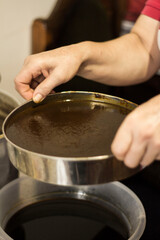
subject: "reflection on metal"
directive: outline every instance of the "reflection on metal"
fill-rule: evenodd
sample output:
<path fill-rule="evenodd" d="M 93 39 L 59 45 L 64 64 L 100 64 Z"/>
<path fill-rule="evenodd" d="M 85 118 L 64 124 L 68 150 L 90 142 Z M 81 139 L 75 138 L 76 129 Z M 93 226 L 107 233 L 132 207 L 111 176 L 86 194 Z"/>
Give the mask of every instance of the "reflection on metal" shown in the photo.
<path fill-rule="evenodd" d="M 125 166 L 123 162 L 117 161 L 113 155 L 107 155 L 88 157 L 64 157 L 50 156 L 37 153 L 24 149 L 18 146 L 12 142 L 8 139 L 5 133 L 5 128 L 7 125 L 9 119 L 15 114 L 22 111 L 22 109 L 27 107 L 29 105 L 36 105 L 32 102 L 28 102 L 17 109 L 10 114 L 7 118 L 4 123 L 3 128 L 4 135 L 7 141 L 10 159 L 14 166 L 22 172 L 38 180 L 54 184 L 63 185 L 83 185 L 100 184 L 112 181 L 119 180 L 126 178 L 134 174 L 141 169 L 138 167 L 135 169 L 130 169 Z M 133 110 L 137 105 L 126 100 L 108 95 L 104 94 L 87 92 L 64 92 L 51 95 L 45 100 L 47 105 L 47 101 L 59 99 L 60 100 L 72 99 L 73 102 L 75 98 L 76 99 L 94 101 L 96 104 L 101 103 L 109 103 L 113 105 L 121 106 L 124 113 Z"/>
<path fill-rule="evenodd" d="M 56 186 L 38 181 L 28 177 L 24 177 L 13 181 L 5 186 L 0 192 L 0 204 L 1 208 L 0 215 L 0 237 L 4 240 L 12 240 L 4 231 L 6 225 L 10 218 L 20 210 L 26 207 L 36 203 L 41 203 L 50 200 L 54 203 L 54 199 L 61 199 L 61 201 L 68 199 L 77 199 L 83 202 L 91 203 L 104 208 L 104 212 L 108 212 L 108 216 L 111 221 L 107 221 L 106 225 L 107 224 L 122 235 L 125 239 L 132 240 L 136 240 L 140 239 L 144 231 L 146 222 L 146 218 L 144 209 L 142 204 L 136 195 L 129 189 L 124 185 L 118 182 L 111 183 L 94 186 L 69 186 L 71 187 Z M 96 218 L 94 211 L 91 217 Z M 86 216 L 82 211 L 82 215 Z"/>
<path fill-rule="evenodd" d="M 10 161 L 8 154 L 7 146 L 6 145 L 6 141 L 2 133 L 2 125 L 4 120 L 10 112 L 14 109 L 19 105 L 20 105 L 17 99 L 13 98 L 10 94 L 4 91 L 0 90 L 0 175 L 1 173 L 0 182 L 0 188 L 1 188 L 6 184 L 17 177 L 18 175 L 18 174 L 17 170 L 13 166 Z"/>

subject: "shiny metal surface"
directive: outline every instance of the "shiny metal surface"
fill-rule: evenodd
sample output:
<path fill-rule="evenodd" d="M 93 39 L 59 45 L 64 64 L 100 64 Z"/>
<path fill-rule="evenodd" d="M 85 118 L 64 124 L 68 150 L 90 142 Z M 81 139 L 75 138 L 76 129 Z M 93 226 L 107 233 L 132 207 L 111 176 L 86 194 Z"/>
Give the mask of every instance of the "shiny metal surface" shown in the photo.
<path fill-rule="evenodd" d="M 20 103 L 17 99 L 12 96 L 7 92 L 3 90 L 0 90 L 0 138 L 4 137 L 2 135 L 2 130 L 1 132 L 3 122 L 4 120 L 10 112 L 18 106 L 20 105 Z"/>
<path fill-rule="evenodd" d="M 28 177 L 24 177 L 13 181 L 5 186 L 0 192 L 0 239 L 7 240 L 13 239 L 7 235 L 4 230 L 7 223 L 12 216 L 17 212 L 25 207 L 38 202 L 47 200 L 52 199 L 60 198 L 64 199 L 68 198 L 77 199 L 84 201 L 86 200 L 92 203 L 95 203 L 107 209 L 111 210 L 114 214 L 117 220 L 111 227 L 116 230 L 124 236 L 126 229 L 129 234 L 129 240 L 138 240 L 142 235 L 145 228 L 146 220 L 145 212 L 142 204 L 136 195 L 129 189 L 124 185 L 118 182 L 110 183 L 101 185 L 93 186 L 73 186 L 71 187 L 55 186 L 51 184 L 40 182 Z M 119 220 L 124 223 L 125 229 L 119 228 Z M 110 222 L 107 224 L 111 224 Z"/>
<path fill-rule="evenodd" d="M 21 112 L 21 107 L 26 106 L 25 104 L 15 110 L 10 114 L 9 114 L 4 123 L 3 128 L 4 135 L 7 141 L 8 148 L 10 159 L 14 166 L 22 172 L 38 180 L 54 184 L 63 185 L 84 185 L 99 184 L 122 179 L 126 178 L 136 173 L 141 168 L 131 169 L 127 168 L 122 162 L 116 160 L 113 155 L 107 155 L 88 157 L 78 157 L 74 158 L 70 157 L 64 157 L 50 156 L 37 153 L 29 151 L 20 147 L 16 145 L 8 139 L 5 133 L 5 128 L 9 119 L 12 118 L 12 114 L 16 114 L 16 112 Z M 85 92 L 64 92 L 62 93 L 58 93 L 52 97 L 65 100 L 68 99 L 76 99 L 87 100 L 106 103 L 110 103 L 118 106 L 122 106 L 124 109 L 133 110 L 137 105 L 126 100 L 104 94 Z M 26 104 L 33 104 L 30 102 Z"/>
<path fill-rule="evenodd" d="M 8 154 L 6 139 L 4 137 L 2 133 L 2 125 L 4 120 L 10 112 L 18 106 L 20 105 L 19 101 L 8 93 L 2 90 L 0 90 L 0 175 L 1 173 L 0 182 L 0 188 L 1 188 L 6 184 L 17 177 L 18 177 L 18 172 L 15 168 L 10 161 Z"/>

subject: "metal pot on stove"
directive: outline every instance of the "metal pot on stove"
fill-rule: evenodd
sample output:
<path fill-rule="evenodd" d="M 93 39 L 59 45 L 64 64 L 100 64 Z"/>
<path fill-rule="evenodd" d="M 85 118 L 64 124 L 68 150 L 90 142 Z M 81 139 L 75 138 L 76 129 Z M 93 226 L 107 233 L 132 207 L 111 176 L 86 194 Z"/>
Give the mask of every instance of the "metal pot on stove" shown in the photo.
<path fill-rule="evenodd" d="M 111 239 L 122 240 L 126 239 L 133 240 L 138 240 L 142 236 L 145 226 L 146 217 L 144 209 L 140 201 L 132 191 L 122 184 L 118 182 L 92 186 L 57 186 L 38 181 L 28 177 L 24 177 L 15 180 L 5 186 L 0 192 L 0 239 L 3 240 L 37 240 L 65 239 L 76 240 L 93 240 Z"/>

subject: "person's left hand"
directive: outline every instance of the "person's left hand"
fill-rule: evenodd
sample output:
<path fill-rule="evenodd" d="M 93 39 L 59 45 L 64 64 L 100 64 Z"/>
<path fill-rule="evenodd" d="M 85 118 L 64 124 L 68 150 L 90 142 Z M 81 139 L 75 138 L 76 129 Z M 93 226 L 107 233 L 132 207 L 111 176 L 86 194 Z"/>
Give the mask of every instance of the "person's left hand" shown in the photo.
<path fill-rule="evenodd" d="M 139 165 L 146 166 L 148 165 L 156 159 L 160 161 L 160 95 L 157 96 L 143 104 L 138 107 L 127 116 L 123 122 L 118 130 L 114 139 L 111 147 L 112 151 L 116 158 L 123 161 L 128 167 L 133 168 Z"/>

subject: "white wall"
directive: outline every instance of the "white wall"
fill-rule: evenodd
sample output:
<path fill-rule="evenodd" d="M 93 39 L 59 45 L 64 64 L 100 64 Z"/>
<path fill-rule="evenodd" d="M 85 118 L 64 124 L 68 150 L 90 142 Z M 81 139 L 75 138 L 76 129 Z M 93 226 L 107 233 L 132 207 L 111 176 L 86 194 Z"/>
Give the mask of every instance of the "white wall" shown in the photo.
<path fill-rule="evenodd" d="M 4 90 L 15 97 L 23 103 L 24 101 L 16 91 L 14 87 L 14 78 L 22 67 L 25 57 L 29 55 L 31 51 L 31 27 L 33 20 L 40 17 L 47 18 L 56 3 L 57 0 L 0 0 L 0 74 L 1 76 L 0 89 Z"/>

